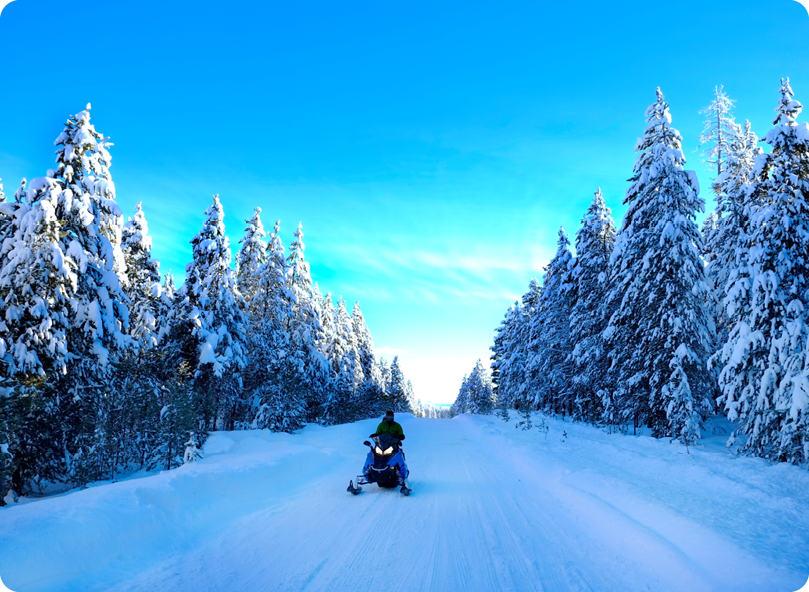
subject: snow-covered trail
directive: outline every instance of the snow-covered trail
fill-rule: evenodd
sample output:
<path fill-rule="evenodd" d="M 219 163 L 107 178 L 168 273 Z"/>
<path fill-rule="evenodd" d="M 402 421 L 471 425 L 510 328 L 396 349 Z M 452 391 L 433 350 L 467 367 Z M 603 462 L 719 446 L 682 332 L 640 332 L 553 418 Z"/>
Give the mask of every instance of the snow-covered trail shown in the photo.
<path fill-rule="evenodd" d="M 206 459 L 171 472 L 93 488 L 0 511 L 0 577 L 15 592 L 60 590 L 317 591 L 537 590 L 546 591 L 794 591 L 804 583 L 809 572 L 809 473 L 794 466 L 770 466 L 758 459 L 733 459 L 721 450 L 691 450 L 646 438 L 609 435 L 591 427 L 550 420 L 550 433 L 522 432 L 491 417 L 459 417 L 449 421 L 402 417 L 413 494 L 405 499 L 397 491 L 368 486 L 355 498 L 344 489 L 361 467 L 366 449 L 360 444 L 376 426 L 376 420 L 328 428 L 309 426 L 299 435 L 244 432 L 216 433 L 205 446 Z"/>

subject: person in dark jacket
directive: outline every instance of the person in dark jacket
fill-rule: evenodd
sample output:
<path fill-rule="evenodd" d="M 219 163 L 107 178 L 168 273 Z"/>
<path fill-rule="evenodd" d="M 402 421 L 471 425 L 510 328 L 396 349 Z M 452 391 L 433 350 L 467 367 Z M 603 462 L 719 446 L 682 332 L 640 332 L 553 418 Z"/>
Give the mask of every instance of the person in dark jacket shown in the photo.
<path fill-rule="evenodd" d="M 377 428 L 375 433 L 371 434 L 372 438 L 384 433 L 387 433 L 397 437 L 400 441 L 406 439 L 401 425 L 394 421 L 394 413 L 392 410 L 388 410 L 385 415 L 382 421 Z"/>

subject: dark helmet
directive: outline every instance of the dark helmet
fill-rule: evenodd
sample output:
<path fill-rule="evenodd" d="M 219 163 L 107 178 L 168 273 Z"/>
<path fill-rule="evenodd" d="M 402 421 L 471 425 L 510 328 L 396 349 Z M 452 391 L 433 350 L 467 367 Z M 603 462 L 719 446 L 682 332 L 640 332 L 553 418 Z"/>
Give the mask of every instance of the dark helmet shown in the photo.
<path fill-rule="evenodd" d="M 394 413 L 392 410 L 388 410 L 385 415 L 384 420 L 388 422 L 393 422 L 394 420 Z"/>

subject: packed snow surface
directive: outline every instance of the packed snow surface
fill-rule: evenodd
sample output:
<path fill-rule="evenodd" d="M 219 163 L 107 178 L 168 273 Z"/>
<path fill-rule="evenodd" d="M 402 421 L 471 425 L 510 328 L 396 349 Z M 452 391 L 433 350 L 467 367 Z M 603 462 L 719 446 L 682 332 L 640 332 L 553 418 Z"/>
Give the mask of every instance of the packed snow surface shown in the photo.
<path fill-rule="evenodd" d="M 710 440 L 698 450 L 643 436 L 609 435 L 594 427 L 546 419 L 550 432 L 520 431 L 492 416 L 460 416 L 450 420 L 418 418 L 399 416 L 407 437 L 404 447 L 411 474 L 412 496 L 367 485 L 356 498 L 345 491 L 350 478 L 356 478 L 367 450 L 361 443 L 375 429 L 378 419 L 327 428 L 311 425 L 295 435 L 253 431 L 215 433 L 205 445 L 203 459 L 174 470 L 0 509 L 0 578 L 12 591 L 383 591 L 514 590 L 525 591 L 795 591 L 806 582 L 809 571 L 809 471 L 792 465 L 771 465 L 760 458 L 736 458 Z"/>

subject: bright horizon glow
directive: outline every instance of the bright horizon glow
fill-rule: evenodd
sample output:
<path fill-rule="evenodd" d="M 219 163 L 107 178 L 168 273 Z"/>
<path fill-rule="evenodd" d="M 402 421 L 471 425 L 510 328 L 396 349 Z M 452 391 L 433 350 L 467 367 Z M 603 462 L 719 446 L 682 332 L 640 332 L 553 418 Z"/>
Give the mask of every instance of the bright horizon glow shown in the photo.
<path fill-rule="evenodd" d="M 180 282 L 213 193 L 220 194 L 234 257 L 252 209 L 260 205 L 266 230 L 279 218 L 286 248 L 299 221 L 303 223 L 306 258 L 323 292 L 360 302 L 378 353 L 390 360 L 397 354 L 420 399 L 449 404 L 479 357 L 487 364 L 494 332 L 511 303 L 522 295 L 554 254 L 559 225 L 565 227 L 573 243 L 581 219 L 599 185 L 618 225 L 646 109 L 660 85 L 671 108 L 674 126 L 682 133 L 689 168 L 697 171 L 710 210 L 710 175 L 695 152 L 705 106 L 720 83 L 735 102 L 736 121 L 750 120 L 759 137 L 770 130 L 781 77 L 789 76 L 798 101 L 809 102 L 809 14 L 793 0 L 685 1 L 656 18 L 654 38 L 648 31 L 648 5 L 635 0 L 616 4 L 586 1 L 575 5 L 468 3 L 353 4 L 254 2 L 230 3 L 143 0 L 136 11 L 128 4 L 89 0 L 80 9 L 55 0 L 24 0 L 7 5 L 0 18 L 4 47 L 0 175 L 10 198 L 21 177 L 40 177 L 54 164 L 53 143 L 67 117 L 92 102 L 92 123 L 113 141 L 111 171 L 125 216 L 142 200 L 162 274 L 171 270 Z M 66 46 L 58 34 L 67 24 L 89 44 L 80 49 Z"/>

